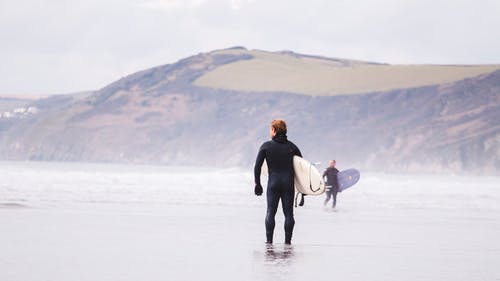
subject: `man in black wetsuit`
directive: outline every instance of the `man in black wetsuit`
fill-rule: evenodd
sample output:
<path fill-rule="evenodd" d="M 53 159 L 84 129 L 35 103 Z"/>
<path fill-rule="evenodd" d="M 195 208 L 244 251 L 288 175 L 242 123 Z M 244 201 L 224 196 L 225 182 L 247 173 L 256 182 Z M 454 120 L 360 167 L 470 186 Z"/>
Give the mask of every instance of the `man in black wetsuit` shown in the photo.
<path fill-rule="evenodd" d="M 272 243 L 275 224 L 275 217 L 278 207 L 279 201 L 281 198 L 283 211 L 285 216 L 285 244 L 291 244 L 292 234 L 295 222 L 293 212 L 294 192 L 295 194 L 294 182 L 293 155 L 302 157 L 301 153 L 297 146 L 288 140 L 286 135 L 287 131 L 286 124 L 283 120 L 272 120 L 270 127 L 270 133 L 272 140 L 263 143 L 259 150 L 256 160 L 254 169 L 255 183 L 255 194 L 258 196 L 262 195 L 263 191 L 260 180 L 261 168 L 264 160 L 266 160 L 268 169 L 267 202 L 267 212 L 265 222 L 267 243 Z"/>
<path fill-rule="evenodd" d="M 329 162 L 329 166 L 325 171 L 323 174 L 323 179 L 326 175 L 327 180 L 326 183 L 326 198 L 324 202 L 325 207 L 331 197 L 332 199 L 333 197 L 333 203 L 332 207 L 335 208 L 336 206 L 336 199 L 338 191 L 337 173 L 338 174 L 339 173 L 338 169 L 335 168 L 336 162 L 335 160 L 330 160 Z"/>

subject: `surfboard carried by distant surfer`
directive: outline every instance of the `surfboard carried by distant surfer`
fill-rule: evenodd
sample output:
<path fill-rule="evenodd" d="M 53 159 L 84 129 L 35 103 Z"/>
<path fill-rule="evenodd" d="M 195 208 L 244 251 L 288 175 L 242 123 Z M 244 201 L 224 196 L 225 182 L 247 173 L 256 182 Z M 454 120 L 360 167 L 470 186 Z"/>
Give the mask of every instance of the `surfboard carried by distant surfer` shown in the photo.
<path fill-rule="evenodd" d="M 337 174 L 337 178 L 338 186 L 339 187 L 338 192 L 341 192 L 348 188 L 353 186 L 354 185 L 359 181 L 360 177 L 360 173 L 358 170 L 354 169 L 348 169 L 342 171 Z"/>

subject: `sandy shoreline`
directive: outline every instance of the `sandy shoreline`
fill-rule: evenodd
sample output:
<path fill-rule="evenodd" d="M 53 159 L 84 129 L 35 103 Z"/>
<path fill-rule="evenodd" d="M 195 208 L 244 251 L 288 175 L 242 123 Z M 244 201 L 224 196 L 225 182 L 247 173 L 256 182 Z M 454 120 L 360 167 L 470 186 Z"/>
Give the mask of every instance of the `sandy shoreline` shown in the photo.
<path fill-rule="evenodd" d="M 206 206 L 119 204 L 77 204 L 62 208 L 46 207 L 1 209 L 0 214 L 1 249 L 0 260 L 0 276 L 2 280 L 139 280 L 188 280 L 201 279 L 235 280 L 302 280 L 307 277 L 327 281 L 327 276 L 351 280 L 493 280 L 500 277 L 495 267 L 500 253 L 500 243 L 495 241 L 500 233 L 500 220 L 496 214 L 486 214 L 480 211 L 461 212 L 446 210 L 401 210 L 393 211 L 381 209 L 361 210 L 344 207 L 335 212 L 313 206 L 295 212 L 297 221 L 292 248 L 288 248 L 280 242 L 283 238 L 281 213 L 277 215 L 276 244 L 271 248 L 265 247 L 263 223 L 264 209 L 256 207 Z"/>
<path fill-rule="evenodd" d="M 269 248 L 264 243 L 265 198 L 253 196 L 251 186 L 252 176 L 248 171 L 234 170 L 198 169 L 196 173 L 184 168 L 112 166 L 84 164 L 65 165 L 55 163 L 13 164 L 3 163 L 0 190 L 0 280 L 16 281 L 147 280 L 332 280 L 438 280 L 442 281 L 499 280 L 497 265 L 500 252 L 499 178 L 425 175 L 396 175 L 364 173 L 358 185 L 338 195 L 338 211 L 322 207 L 323 196 L 307 198 L 305 207 L 295 209 L 296 226 L 291 248 L 284 245 L 283 216 L 280 210 L 277 215 L 274 246 Z"/>

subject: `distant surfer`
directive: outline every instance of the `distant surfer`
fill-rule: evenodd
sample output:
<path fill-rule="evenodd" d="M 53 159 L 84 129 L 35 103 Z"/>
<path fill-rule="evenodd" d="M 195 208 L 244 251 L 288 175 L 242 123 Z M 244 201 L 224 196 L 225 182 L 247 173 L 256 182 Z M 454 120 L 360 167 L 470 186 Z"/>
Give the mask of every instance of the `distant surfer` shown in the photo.
<path fill-rule="evenodd" d="M 336 162 L 335 160 L 330 160 L 329 162 L 329 166 L 325 171 L 323 174 L 323 178 L 327 177 L 326 178 L 326 198 L 324 202 L 325 207 L 331 197 L 333 199 L 332 206 L 334 209 L 336 206 L 336 199 L 339 188 L 338 189 L 337 175 L 339 172 L 339 170 L 335 168 Z"/>
<path fill-rule="evenodd" d="M 293 213 L 294 193 L 295 195 L 294 182 L 293 155 L 302 157 L 301 153 L 297 146 L 286 139 L 287 127 L 284 120 L 273 120 L 270 125 L 270 132 L 271 140 L 263 143 L 260 148 L 257 156 L 254 169 L 255 183 L 255 194 L 258 196 L 262 195 L 263 189 L 260 180 L 261 168 L 265 159 L 268 167 L 268 181 L 266 194 L 267 196 L 267 211 L 265 221 L 267 243 L 273 243 L 273 236 L 275 224 L 275 217 L 280 199 L 281 199 L 283 211 L 285 218 L 284 229 L 285 227 L 285 244 L 291 244 L 292 234 L 295 222 Z"/>

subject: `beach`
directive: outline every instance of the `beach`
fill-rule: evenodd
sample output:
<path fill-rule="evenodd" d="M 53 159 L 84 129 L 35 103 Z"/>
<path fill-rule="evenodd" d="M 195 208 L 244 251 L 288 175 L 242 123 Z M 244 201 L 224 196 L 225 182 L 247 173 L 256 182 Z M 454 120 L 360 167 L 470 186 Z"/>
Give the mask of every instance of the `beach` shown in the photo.
<path fill-rule="evenodd" d="M 339 194 L 336 211 L 323 205 L 324 196 L 308 196 L 304 207 L 295 209 L 295 227 L 292 245 L 284 245 L 283 216 L 280 209 L 276 215 L 275 245 L 266 245 L 264 232 L 265 198 L 253 196 L 252 173 L 240 168 L 230 169 L 63 163 L 1 162 L 0 205 L 0 280 L 235 280 L 333 280 L 500 280 L 500 274 L 496 268 L 500 255 L 500 194 L 498 177 L 474 177 L 450 175 L 400 175 L 362 172 L 360 183 Z"/>

